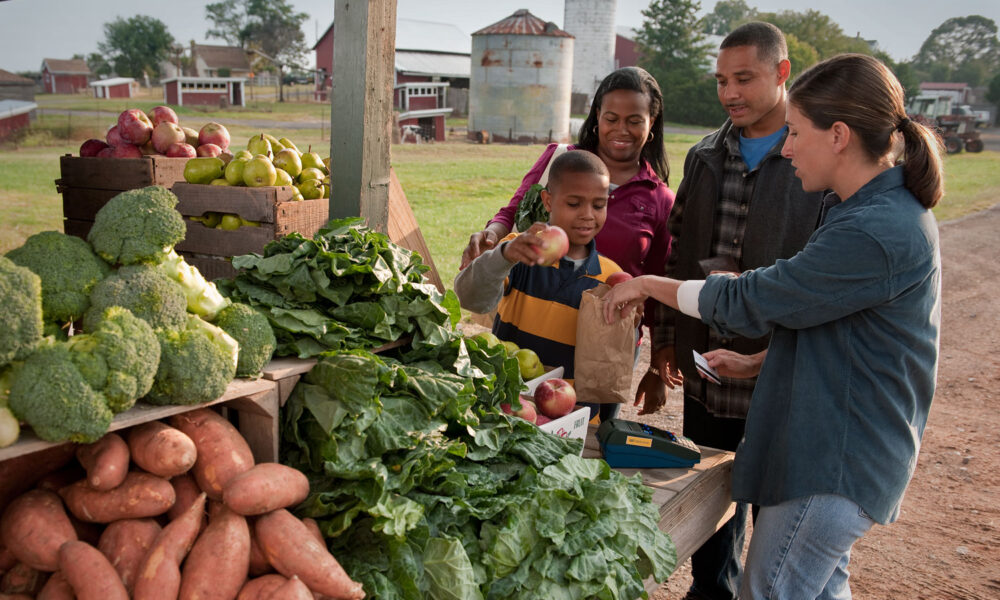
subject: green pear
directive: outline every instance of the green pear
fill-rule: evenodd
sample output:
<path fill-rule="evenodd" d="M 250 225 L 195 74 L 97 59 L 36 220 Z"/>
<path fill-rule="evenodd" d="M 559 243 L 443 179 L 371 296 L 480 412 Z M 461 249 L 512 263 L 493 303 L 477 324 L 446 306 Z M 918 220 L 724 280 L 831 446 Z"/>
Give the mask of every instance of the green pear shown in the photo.
<path fill-rule="evenodd" d="M 298 177 L 302 170 L 302 163 L 299 154 L 294 150 L 290 148 L 285 148 L 276 153 L 273 160 L 275 167 L 285 170 L 292 178 Z"/>
<path fill-rule="evenodd" d="M 292 196 L 291 201 L 302 201 L 305 199 L 304 198 L 300 191 L 296 188 L 295 187 L 295 191 Z"/>
<path fill-rule="evenodd" d="M 273 150 L 270 141 L 266 139 L 265 134 L 254 135 L 248 142 L 247 145 L 247 150 L 253 155 L 263 155 L 269 158 L 273 156 Z"/>
<path fill-rule="evenodd" d="M 241 226 L 261 227 L 261 223 L 257 221 L 252 221 L 244 219 L 241 217 L 239 217 Z"/>
<path fill-rule="evenodd" d="M 239 159 L 244 158 L 249 161 L 254 155 L 250 151 L 246 150 L 241 150 L 236 152 L 233 159 Z"/>
<path fill-rule="evenodd" d="M 277 176 L 275 168 L 269 158 L 264 155 L 258 155 L 246 163 L 243 175 L 244 183 L 249 187 L 262 187 L 275 185 L 275 181 Z"/>
<path fill-rule="evenodd" d="M 264 133 L 263 136 L 269 141 L 271 145 L 272 151 L 276 154 L 281 150 L 285 148 L 284 144 L 283 144 L 276 138 L 273 135 Z"/>
<path fill-rule="evenodd" d="M 237 215 L 228 213 L 223 215 L 217 228 L 225 230 L 236 230 L 240 228 L 241 224 L 241 218 Z"/>
<path fill-rule="evenodd" d="M 302 153 L 293 142 L 286 137 L 283 137 L 278 140 L 285 148 L 293 150 L 301 156 Z"/>
<path fill-rule="evenodd" d="M 485 331 L 477 334 L 471 338 L 481 343 L 485 343 L 485 348 L 491 348 L 496 345 L 502 343 L 493 332 Z"/>
<path fill-rule="evenodd" d="M 235 158 L 226 166 L 225 173 L 226 180 L 233 186 L 240 186 L 245 185 L 243 178 L 244 169 L 246 165 L 252 157 L 248 158 L 238 157 L 240 158 Z"/>
<path fill-rule="evenodd" d="M 528 381 L 544 374 L 545 370 L 537 354 L 530 349 L 522 348 L 515 353 L 515 358 L 518 360 L 520 373 L 523 380 Z"/>
<path fill-rule="evenodd" d="M 217 179 L 222 177 L 225 166 L 223 160 L 217 157 L 199 157 L 190 159 L 185 163 L 184 172 L 184 178 L 186 182 L 196 184 L 209 184 L 212 180 Z"/>
<path fill-rule="evenodd" d="M 508 357 L 513 357 L 520 348 L 513 342 L 509 341 L 501 341 L 501 343 L 504 347 L 506 351 Z"/>
<path fill-rule="evenodd" d="M 291 186 L 294 184 L 293 179 L 288 172 L 280 168 L 276 168 L 276 177 L 274 185 L 279 186 Z"/>
<path fill-rule="evenodd" d="M 316 168 L 322 172 L 325 171 L 325 166 L 322 159 L 318 153 L 311 151 L 311 145 L 308 152 L 303 153 L 301 158 L 303 169 L 310 168 Z"/>
<path fill-rule="evenodd" d="M 318 199 L 323 197 L 323 185 L 319 180 L 311 179 L 299 184 L 298 188 L 304 199 L 310 200 L 311 199 Z"/>
<path fill-rule="evenodd" d="M 304 182 L 308 180 L 314 179 L 322 182 L 324 175 L 320 170 L 313 167 L 307 167 L 309 168 L 304 168 L 298 177 L 298 182 Z"/>
<path fill-rule="evenodd" d="M 207 227 L 214 228 L 218 226 L 221 220 L 221 214 L 215 211 L 211 211 L 204 214 L 202 219 L 202 223 Z"/>
<path fill-rule="evenodd" d="M 224 178 L 219 178 L 215 179 L 210 182 L 210 185 L 214 185 L 229 186 L 231 185 L 228 180 L 223 177 Z"/>

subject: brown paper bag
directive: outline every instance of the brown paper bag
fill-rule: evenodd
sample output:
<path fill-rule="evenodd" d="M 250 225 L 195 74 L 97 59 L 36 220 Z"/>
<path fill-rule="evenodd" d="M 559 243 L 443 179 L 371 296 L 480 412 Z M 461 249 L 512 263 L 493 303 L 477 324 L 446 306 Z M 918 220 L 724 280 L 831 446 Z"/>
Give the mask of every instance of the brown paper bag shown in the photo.
<path fill-rule="evenodd" d="M 634 319 L 626 318 L 609 325 L 604 320 L 602 297 L 611 289 L 607 284 L 601 284 L 596 287 L 586 291 L 582 295 L 578 316 L 576 338 L 574 372 L 574 386 L 578 401 L 598 404 L 627 402 L 631 394 L 636 338 Z"/>

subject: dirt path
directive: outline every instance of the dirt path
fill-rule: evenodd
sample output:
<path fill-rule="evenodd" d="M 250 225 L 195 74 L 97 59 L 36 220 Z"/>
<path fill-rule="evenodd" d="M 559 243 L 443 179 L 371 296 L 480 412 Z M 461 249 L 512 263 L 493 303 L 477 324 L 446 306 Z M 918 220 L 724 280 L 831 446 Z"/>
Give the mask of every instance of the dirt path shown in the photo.
<path fill-rule="evenodd" d="M 877 526 L 855 546 L 851 562 L 851 583 L 855 599 L 987 600 L 1000 598 L 1000 409 L 1000 249 L 996 241 L 1000 236 L 1000 205 L 993 208 L 940 226 L 943 268 L 943 322 L 937 392 L 923 439 L 917 470 L 903 501 L 901 518 L 891 526 Z M 624 407 L 621 417 L 646 421 L 673 430 L 681 430 L 681 397 L 672 392 L 665 409 L 654 418 L 638 417 L 632 407 Z M 654 600 L 680 599 L 690 584 L 690 562 L 681 566 L 669 582 L 653 595 Z"/>

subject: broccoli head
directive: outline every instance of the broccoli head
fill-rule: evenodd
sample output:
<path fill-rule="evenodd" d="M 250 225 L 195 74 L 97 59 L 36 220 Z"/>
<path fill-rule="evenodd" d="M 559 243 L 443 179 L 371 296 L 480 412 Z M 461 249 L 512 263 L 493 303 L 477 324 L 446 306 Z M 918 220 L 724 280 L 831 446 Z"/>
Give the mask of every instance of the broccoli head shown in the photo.
<path fill-rule="evenodd" d="M 68 344 L 55 342 L 41 345 L 14 372 L 9 399 L 9 406 L 14 415 L 29 424 L 37 435 L 44 440 L 55 442 L 69 441 L 83 443 L 95 442 L 106 433 L 113 417 L 104 395 L 92 387 L 78 368 Z"/>
<path fill-rule="evenodd" d="M 15 263 L 31 270 L 41 279 L 43 320 L 66 323 L 81 317 L 89 306 L 89 294 L 96 283 L 108 275 L 110 269 L 106 263 L 94 253 L 89 244 L 83 239 L 56 231 L 46 231 L 30 236 L 22 246 L 8 252 L 6 256 Z"/>
<path fill-rule="evenodd" d="M 214 324 L 222 329 L 237 341 L 239 345 L 238 363 L 236 373 L 236 377 L 256 377 L 271 358 L 276 346 L 276 339 L 267 317 L 245 304 L 234 303 L 219 312 Z"/>
<path fill-rule="evenodd" d="M 150 403 L 161 405 L 169 404 L 190 405 L 211 401 L 223 395 L 236 370 L 238 345 L 227 333 L 191 314 L 186 328 L 179 330 L 156 330 L 161 349 L 159 365 L 152 388 L 146 398 Z"/>
<path fill-rule="evenodd" d="M 90 296 L 91 306 L 84 315 L 83 324 L 86 331 L 91 332 L 96 331 L 101 317 L 106 309 L 112 306 L 121 306 L 131 311 L 133 315 L 144 320 L 154 328 L 178 329 L 184 327 L 187 321 L 186 300 L 183 292 L 179 285 L 155 266 L 145 265 L 123 266 L 95 286 Z"/>
<path fill-rule="evenodd" d="M 17 265 L 6 257 L 0 256 L 0 315 L 0 367 L 28 355 L 42 338 L 43 330 L 41 279 L 28 268 Z"/>
<path fill-rule="evenodd" d="M 92 333 L 72 336 L 67 343 L 78 369 L 91 387 L 103 393 L 113 413 L 121 412 L 132 407 L 137 399 L 146 395 L 150 390 L 157 371 L 160 355 L 160 344 L 153 329 L 143 320 L 134 316 L 129 310 L 115 305 L 105 310 L 100 319 L 97 327 Z"/>
<path fill-rule="evenodd" d="M 183 240 L 186 234 L 186 226 L 182 216 L 175 208 L 178 200 L 174 194 L 162 186 L 150 186 L 145 188 L 126 191 L 114 197 L 96 213 L 94 224 L 87 238 L 98 255 L 112 265 L 157 264 L 163 261 L 174 245 Z"/>

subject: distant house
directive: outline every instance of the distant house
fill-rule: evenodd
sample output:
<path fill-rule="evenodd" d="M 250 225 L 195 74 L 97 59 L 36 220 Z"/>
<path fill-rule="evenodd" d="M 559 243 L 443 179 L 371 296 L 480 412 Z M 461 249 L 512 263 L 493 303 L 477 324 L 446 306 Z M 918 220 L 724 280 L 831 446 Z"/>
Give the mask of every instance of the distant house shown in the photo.
<path fill-rule="evenodd" d="M 923 82 L 919 84 L 920 94 L 926 96 L 943 96 L 950 97 L 955 105 L 966 104 L 971 104 L 975 101 L 972 88 L 966 83 L 936 82 Z"/>
<path fill-rule="evenodd" d="M 33 102 L 35 98 L 36 85 L 34 81 L 28 78 L 23 77 L 2 69 L 0 69 L 0 100 L 6 99 Z"/>
<path fill-rule="evenodd" d="M 197 44 L 191 42 L 191 75 L 198 77 L 249 77 L 252 70 L 246 51 L 239 47 Z"/>
<path fill-rule="evenodd" d="M 93 89 L 95 99 L 96 98 L 110 99 L 115 98 L 132 98 L 132 89 L 135 79 L 128 77 L 119 77 L 90 82 L 89 86 Z"/>
<path fill-rule="evenodd" d="M 179 106 L 190 105 L 207 105 L 224 107 L 231 106 L 245 106 L 245 89 L 246 79 L 241 77 L 175 77 L 162 79 L 161 83 L 164 87 L 164 100 L 166 104 Z"/>
<path fill-rule="evenodd" d="M 87 89 L 88 83 L 92 77 L 92 73 L 85 60 L 81 59 L 70 59 L 69 60 L 44 58 L 41 69 L 42 73 L 43 90 L 48 93 L 72 94 Z"/>
<path fill-rule="evenodd" d="M 12 135 L 17 131 L 30 125 L 31 113 L 39 108 L 36 103 L 22 100 L 0 100 L 0 140 L 4 140 Z"/>

